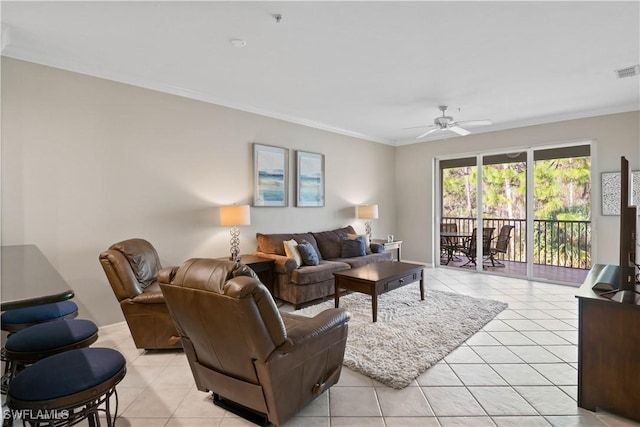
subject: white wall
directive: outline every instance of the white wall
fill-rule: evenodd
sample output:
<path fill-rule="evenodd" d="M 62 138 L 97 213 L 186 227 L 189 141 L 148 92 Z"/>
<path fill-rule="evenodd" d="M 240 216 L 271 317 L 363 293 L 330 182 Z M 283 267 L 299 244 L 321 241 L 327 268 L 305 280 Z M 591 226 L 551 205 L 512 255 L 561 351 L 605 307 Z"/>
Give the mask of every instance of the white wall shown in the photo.
<path fill-rule="evenodd" d="M 494 150 L 514 151 L 519 148 L 536 147 L 574 141 L 595 141 L 592 153 L 592 188 L 593 242 L 594 246 L 593 261 L 597 263 L 618 263 L 618 216 L 602 216 L 600 202 L 600 173 L 607 171 L 620 171 L 620 156 L 626 156 L 633 170 L 640 170 L 640 111 L 631 112 L 532 126 L 509 130 L 472 135 L 399 147 L 396 150 L 396 185 L 398 209 L 397 214 L 399 233 L 404 237 L 403 258 L 429 263 L 433 262 L 432 240 L 433 236 L 433 174 L 434 158 L 464 153 L 474 154 Z"/>
<path fill-rule="evenodd" d="M 2 57 L 1 244 L 37 244 L 74 289 L 83 316 L 103 325 L 123 320 L 97 258 L 100 252 L 116 241 L 132 237 L 145 237 L 156 246 L 164 265 L 175 265 L 190 257 L 219 257 L 228 255 L 228 229 L 218 226 L 218 205 L 252 202 L 252 142 L 281 146 L 291 149 L 291 160 L 296 149 L 326 154 L 326 207 L 318 208 L 252 208 L 252 225 L 241 228 L 241 251 L 253 252 L 256 232 L 316 231 L 351 224 L 363 232 L 363 222 L 355 219 L 354 205 L 366 202 L 380 204 L 380 219 L 373 221 L 374 236 L 383 237 L 391 233 L 403 240 L 403 259 L 432 263 L 432 167 L 436 156 L 534 146 L 579 140 L 596 140 L 593 196 L 595 262 L 617 262 L 617 237 L 618 217 L 600 216 L 600 172 L 619 170 L 619 155 L 627 155 L 634 170 L 640 170 L 640 112 L 633 112 L 474 135 L 395 148 L 188 99 Z M 288 195 L 293 202 L 294 193 L 292 184 Z"/>
<path fill-rule="evenodd" d="M 290 208 L 251 208 L 251 226 L 241 227 L 241 251 L 246 254 L 255 250 L 255 232 L 300 232 L 325 230 L 351 224 L 363 232 L 363 222 L 355 219 L 355 204 L 379 203 L 381 217 L 373 223 L 374 237 L 394 233 L 401 237 L 395 226 L 394 148 L 218 106 L 3 57 L 2 62 L 2 244 L 37 244 L 75 291 L 82 315 L 102 325 L 124 320 L 99 263 L 98 254 L 114 242 L 133 237 L 144 237 L 154 244 L 164 265 L 176 265 L 190 257 L 228 257 L 229 229 L 219 226 L 217 205 L 252 203 L 252 142 L 290 148 L 290 172 L 294 172 L 294 149 L 325 153 L 326 199 L 325 208 L 294 208 L 294 179 L 290 179 Z"/>

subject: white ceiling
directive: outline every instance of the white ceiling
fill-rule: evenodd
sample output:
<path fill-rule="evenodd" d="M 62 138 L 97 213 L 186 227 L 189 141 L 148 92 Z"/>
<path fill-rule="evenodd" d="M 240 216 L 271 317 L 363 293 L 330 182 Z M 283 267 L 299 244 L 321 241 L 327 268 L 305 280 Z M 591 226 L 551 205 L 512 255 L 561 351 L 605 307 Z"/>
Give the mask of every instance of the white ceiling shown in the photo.
<path fill-rule="evenodd" d="M 448 113 L 457 120 L 492 119 L 494 126 L 468 128 L 475 133 L 588 116 L 640 109 L 639 77 L 618 79 L 613 70 L 640 63 L 640 2 L 575 2 L 461 2 L 401 1 L 379 2 L 265 2 L 149 2 L 1 2 L 3 55 L 137 85 L 390 144 L 413 143 L 426 129 L 402 129 L 432 122 L 441 104 L 450 106 Z M 246 40 L 246 48 L 232 48 L 230 39 Z M 456 136 L 449 132 L 438 132 L 423 140 Z M 273 14 L 283 14 L 278 24 Z"/>

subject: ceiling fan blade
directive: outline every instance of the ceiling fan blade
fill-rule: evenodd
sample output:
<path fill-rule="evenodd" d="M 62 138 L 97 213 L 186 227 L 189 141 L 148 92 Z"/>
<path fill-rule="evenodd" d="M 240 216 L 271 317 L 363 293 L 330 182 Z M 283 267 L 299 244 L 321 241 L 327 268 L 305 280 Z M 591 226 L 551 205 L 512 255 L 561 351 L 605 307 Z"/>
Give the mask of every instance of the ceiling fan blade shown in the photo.
<path fill-rule="evenodd" d="M 485 119 L 481 120 L 474 120 L 457 122 L 456 124 L 458 125 L 471 126 L 492 125 L 494 123 L 490 120 L 488 119 Z"/>
<path fill-rule="evenodd" d="M 424 125 L 417 126 L 411 127 L 406 127 L 401 129 L 406 130 L 411 129 L 424 128 L 429 127 L 433 127 L 436 125 L 430 124 L 431 125 L 426 124 Z"/>
<path fill-rule="evenodd" d="M 465 136 L 471 133 L 471 132 L 456 125 L 452 126 L 449 126 L 447 129 L 461 136 Z"/>
<path fill-rule="evenodd" d="M 435 128 L 430 130 L 416 137 L 416 139 L 419 139 L 428 135 L 439 130 L 442 130 L 438 127 Z"/>

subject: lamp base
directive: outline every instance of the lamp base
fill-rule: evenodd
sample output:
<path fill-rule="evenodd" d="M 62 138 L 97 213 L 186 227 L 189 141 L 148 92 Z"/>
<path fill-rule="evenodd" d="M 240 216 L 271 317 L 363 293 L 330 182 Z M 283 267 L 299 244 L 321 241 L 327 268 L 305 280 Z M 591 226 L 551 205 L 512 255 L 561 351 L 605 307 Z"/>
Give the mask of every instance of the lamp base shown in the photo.
<path fill-rule="evenodd" d="M 230 254 L 231 252 L 230 259 L 231 261 L 238 262 L 240 258 L 239 252 L 240 252 L 239 246 L 240 240 L 239 242 L 239 237 L 240 233 L 238 227 L 233 226 L 230 231 L 231 236 L 230 243 Z"/>

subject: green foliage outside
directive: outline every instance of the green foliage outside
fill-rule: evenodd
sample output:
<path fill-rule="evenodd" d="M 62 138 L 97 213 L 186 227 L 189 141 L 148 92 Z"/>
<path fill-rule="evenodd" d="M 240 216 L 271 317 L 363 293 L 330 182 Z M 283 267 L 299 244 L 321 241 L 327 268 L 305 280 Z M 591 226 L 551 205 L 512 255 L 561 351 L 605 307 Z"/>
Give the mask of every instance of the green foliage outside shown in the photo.
<path fill-rule="evenodd" d="M 536 161 L 534 167 L 534 263 L 560 265 L 582 268 L 590 268 L 590 212 L 591 208 L 590 157 L 579 157 Z M 503 219 L 516 226 L 511 242 L 520 242 L 512 245 L 513 259 L 523 259 L 525 248 L 524 244 L 526 209 L 526 164 L 522 162 L 482 165 L 483 217 L 485 221 Z M 473 166 L 442 169 L 442 214 L 444 218 L 475 218 L 477 206 L 477 168 Z"/>

